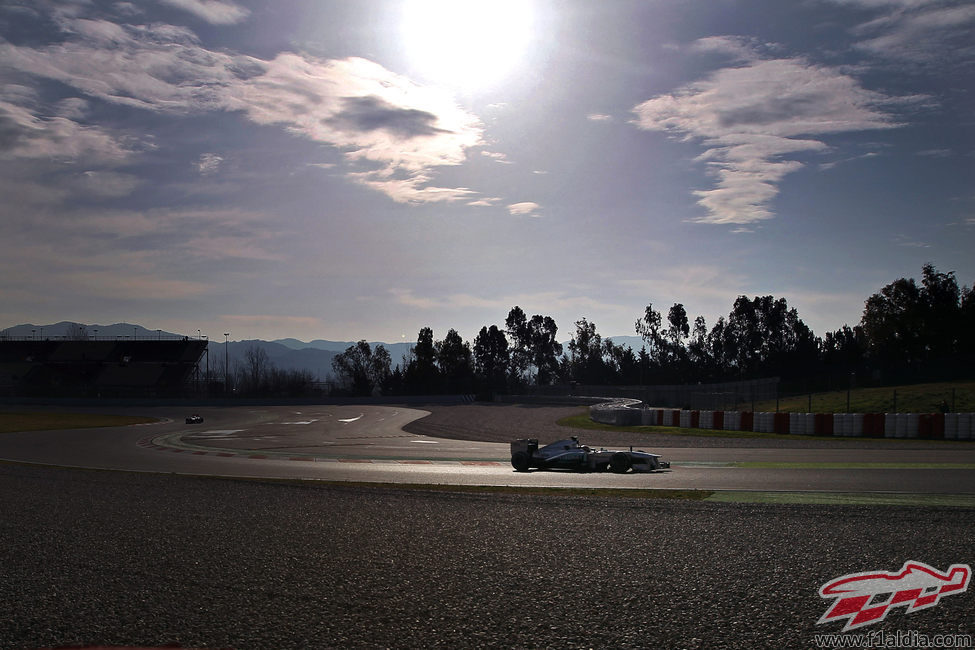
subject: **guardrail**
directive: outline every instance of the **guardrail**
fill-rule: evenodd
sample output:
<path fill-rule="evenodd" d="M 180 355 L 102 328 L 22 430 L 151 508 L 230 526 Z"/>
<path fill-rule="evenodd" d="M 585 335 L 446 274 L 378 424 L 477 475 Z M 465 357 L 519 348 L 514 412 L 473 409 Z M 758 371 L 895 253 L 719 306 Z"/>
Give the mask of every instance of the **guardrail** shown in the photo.
<path fill-rule="evenodd" d="M 644 406 L 639 400 L 613 400 L 590 407 L 590 418 L 596 422 L 621 426 L 646 425 L 803 435 L 849 437 L 975 440 L 975 413 L 787 413 L 664 409 Z"/>

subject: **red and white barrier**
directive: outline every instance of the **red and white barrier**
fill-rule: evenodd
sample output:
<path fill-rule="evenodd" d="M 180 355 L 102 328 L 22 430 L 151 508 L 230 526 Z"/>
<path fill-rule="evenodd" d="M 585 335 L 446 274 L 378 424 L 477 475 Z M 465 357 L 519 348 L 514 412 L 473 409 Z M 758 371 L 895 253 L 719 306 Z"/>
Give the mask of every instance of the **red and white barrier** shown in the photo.
<path fill-rule="evenodd" d="M 975 440 L 975 414 L 967 413 L 928 414 L 908 413 L 865 414 L 857 413 L 790 413 L 682 410 L 638 407 L 638 400 L 619 400 L 614 402 L 592 406 L 590 410 L 592 420 L 617 425 L 641 424 L 645 425 L 787 434 L 847 437 L 921 438 L 926 439 Z"/>

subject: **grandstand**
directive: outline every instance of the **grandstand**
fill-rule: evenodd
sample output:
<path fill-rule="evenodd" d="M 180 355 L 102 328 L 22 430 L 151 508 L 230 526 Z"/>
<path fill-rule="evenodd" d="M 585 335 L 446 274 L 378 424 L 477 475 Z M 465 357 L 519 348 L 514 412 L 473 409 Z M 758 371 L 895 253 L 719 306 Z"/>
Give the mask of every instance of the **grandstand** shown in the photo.
<path fill-rule="evenodd" d="M 54 339 L 0 340 L 0 396 L 101 397 L 178 397 L 198 394 L 202 377 L 200 362 L 207 350 L 207 340 L 180 338 L 163 340 L 120 339 L 116 340 L 82 340 Z"/>

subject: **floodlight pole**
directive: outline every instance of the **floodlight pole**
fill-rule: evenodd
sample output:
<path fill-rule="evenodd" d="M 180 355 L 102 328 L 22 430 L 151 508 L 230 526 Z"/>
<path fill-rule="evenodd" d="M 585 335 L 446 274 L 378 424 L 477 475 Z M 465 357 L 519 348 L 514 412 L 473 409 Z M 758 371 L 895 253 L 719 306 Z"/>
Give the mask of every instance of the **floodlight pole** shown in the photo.
<path fill-rule="evenodd" d="M 224 384 L 225 388 L 225 396 L 227 395 L 229 386 L 229 338 L 230 332 L 224 334 L 225 338 L 225 380 Z"/>

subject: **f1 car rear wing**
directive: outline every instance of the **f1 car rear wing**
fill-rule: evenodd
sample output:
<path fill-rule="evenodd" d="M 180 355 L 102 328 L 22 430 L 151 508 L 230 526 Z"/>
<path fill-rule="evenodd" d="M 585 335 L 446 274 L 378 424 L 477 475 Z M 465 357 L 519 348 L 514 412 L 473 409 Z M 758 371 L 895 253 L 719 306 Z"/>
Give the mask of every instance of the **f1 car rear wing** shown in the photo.
<path fill-rule="evenodd" d="M 512 455 L 520 451 L 526 452 L 531 458 L 538 449 L 538 439 L 518 439 L 510 443 L 510 450 Z"/>

